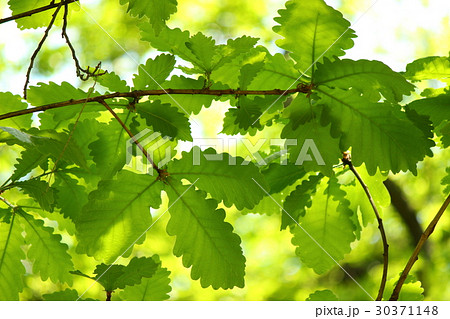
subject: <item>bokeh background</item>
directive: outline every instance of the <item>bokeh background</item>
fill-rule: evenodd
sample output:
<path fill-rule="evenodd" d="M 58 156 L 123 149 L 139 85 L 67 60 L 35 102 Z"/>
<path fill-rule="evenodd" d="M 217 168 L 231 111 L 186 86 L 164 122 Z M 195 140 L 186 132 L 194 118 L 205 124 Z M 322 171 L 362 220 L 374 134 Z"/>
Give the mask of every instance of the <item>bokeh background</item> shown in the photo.
<path fill-rule="evenodd" d="M 243 213 L 227 208 L 227 219 L 242 238 L 242 245 L 247 261 L 245 288 L 228 290 L 203 289 L 198 282 L 190 279 L 189 270 L 183 267 L 180 259 L 171 254 L 175 238 L 166 235 L 165 228 L 169 215 L 164 215 L 148 233 L 145 243 L 136 247 L 133 254 L 138 256 L 159 254 L 164 266 L 171 271 L 171 300 L 304 300 L 317 289 L 330 289 L 342 300 L 368 300 L 366 294 L 337 267 L 325 275 L 319 276 L 302 264 L 295 254 L 295 248 L 290 242 L 291 236 L 288 231 L 280 231 L 280 210 L 269 204 L 263 214 Z M 407 63 L 424 56 L 448 56 L 450 49 L 450 7 L 447 0 L 326 0 L 328 4 L 341 11 L 351 23 L 358 36 L 353 47 L 345 57 L 355 59 L 374 59 L 382 61 L 397 71 L 404 71 Z M 142 42 L 134 19 L 126 13 L 126 7 L 119 4 L 119 0 L 85 0 L 80 2 L 84 10 L 76 10 L 71 13 L 68 30 L 82 66 L 94 66 L 101 60 L 103 69 L 114 71 L 129 82 L 137 69 L 136 62 L 142 63 L 157 54 L 146 42 Z M 284 1 L 278 0 L 253 1 L 249 0 L 178 0 L 178 11 L 168 22 L 169 26 L 190 30 L 191 34 L 199 31 L 212 36 L 221 44 L 231 37 L 246 35 L 260 38 L 259 43 L 267 46 L 272 53 L 281 52 L 274 43 L 278 36 L 272 31 L 277 10 L 284 7 Z M 425 228 L 444 200 L 443 188 L 440 182 L 450 164 L 450 152 L 434 148 L 435 156 L 420 163 L 417 178 L 408 173 L 389 177 L 398 185 L 421 225 Z M 20 30 L 14 21 L 0 25 L 0 90 L 21 94 L 30 57 L 43 33 L 45 28 Z M 450 300 L 450 214 L 445 214 L 429 241 L 426 252 L 415 265 L 413 272 L 421 282 L 425 290 L 425 300 Z M 341 264 L 372 296 L 376 293 L 382 268 L 381 244 L 377 226 L 370 223 Z M 82 83 L 76 77 L 73 62 L 59 30 L 55 26 L 39 55 L 32 73 L 31 85 L 41 81 L 68 82 L 77 87 L 89 87 L 93 83 Z M 410 234 L 408 227 L 394 207 L 383 208 L 385 226 L 390 244 L 390 277 L 397 275 L 403 268 L 413 249 L 415 240 Z M 222 127 L 222 119 L 227 107 L 226 103 L 217 102 L 194 118 L 201 126 L 192 125 L 193 137 L 217 137 Z M 31 265 L 25 264 L 29 273 L 25 278 L 27 287 L 20 297 L 24 300 L 41 300 L 43 294 L 66 289 L 49 281 L 42 282 L 38 276 L 31 275 Z M 0 145 L 0 183 L 8 178 L 20 150 Z M 64 240 L 71 247 L 77 269 L 89 274 L 95 269 L 96 260 L 74 253 L 74 236 L 65 235 Z M 99 285 L 94 285 L 83 297 L 103 299 L 104 293 Z M 91 280 L 75 278 L 74 287 L 81 293 L 91 285 Z M 279 136 L 279 128 L 275 125 L 253 138 Z M 0 18 L 11 14 L 6 0 L 0 0 Z M 430 81 L 418 87 L 417 94 L 425 87 L 443 87 L 442 82 Z M 167 209 L 166 199 L 161 209 L 151 212 L 155 219 Z M 191 145 L 182 144 L 179 149 L 189 149 Z M 120 294 L 115 294 L 112 300 L 120 300 Z"/>

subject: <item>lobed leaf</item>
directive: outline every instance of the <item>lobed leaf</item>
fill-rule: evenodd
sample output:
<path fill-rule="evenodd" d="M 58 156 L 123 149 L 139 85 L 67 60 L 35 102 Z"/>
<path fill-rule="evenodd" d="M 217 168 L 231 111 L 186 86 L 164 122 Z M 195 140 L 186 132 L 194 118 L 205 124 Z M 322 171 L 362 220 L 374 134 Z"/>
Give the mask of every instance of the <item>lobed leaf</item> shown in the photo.
<path fill-rule="evenodd" d="M 275 41 L 279 47 L 288 51 L 293 59 L 297 62 L 296 68 L 309 75 L 314 74 L 314 63 L 321 62 L 326 58 L 332 58 L 344 55 L 344 50 L 350 49 L 354 44 L 352 38 L 356 37 L 353 30 L 350 27 L 350 23 L 344 18 L 340 12 L 327 5 L 324 0 L 311 0 L 307 1 L 297 0 L 286 1 L 286 9 L 282 9 L 278 11 L 280 16 L 273 19 L 279 24 L 272 29 L 284 38 Z"/>
<path fill-rule="evenodd" d="M 244 159 L 240 157 L 234 157 L 226 153 L 217 154 L 215 150 L 210 148 L 202 152 L 198 146 L 194 146 L 189 153 L 183 151 L 182 158 L 169 163 L 168 170 L 171 176 L 175 176 L 186 179 L 195 184 L 198 188 L 211 194 L 211 196 L 219 201 L 223 201 L 225 206 L 230 207 L 234 204 L 238 210 L 245 208 L 251 208 L 257 204 L 265 194 L 259 185 L 266 189 L 268 188 L 263 176 L 257 167 L 252 163 L 243 163 Z"/>
<path fill-rule="evenodd" d="M 435 144 L 424 133 L 423 131 L 407 118 L 406 114 L 397 107 L 387 103 L 372 103 L 352 90 L 346 91 L 338 89 L 331 89 L 323 87 L 318 94 L 321 99 L 320 103 L 324 105 L 322 116 L 322 123 L 331 123 L 332 134 L 341 133 L 341 149 L 352 148 L 352 161 L 355 166 L 359 166 L 364 162 L 370 175 L 375 174 L 377 168 L 381 171 L 389 170 L 395 173 L 409 170 L 415 175 L 417 171 L 416 166 L 426 155 L 432 156 L 431 147 Z"/>
<path fill-rule="evenodd" d="M 354 231 L 355 227 L 351 220 L 352 212 L 349 208 L 349 202 L 345 197 L 346 193 L 340 187 L 335 177 L 328 180 L 329 181 L 322 180 L 312 200 L 312 204 L 304 216 L 299 218 L 299 222 L 302 227 L 297 226 L 290 229 L 294 236 L 292 242 L 296 247 L 296 253 L 304 264 L 312 269 L 318 274 L 323 274 L 332 268 L 339 261 L 343 259 L 345 254 L 349 253 L 351 249 L 350 245 L 355 239 Z"/>
<path fill-rule="evenodd" d="M 224 209 L 217 209 L 217 202 L 213 199 L 205 199 L 206 195 L 203 191 L 197 191 L 191 186 L 184 186 L 178 181 L 171 178 L 167 181 L 169 185 L 166 189 L 169 199 L 169 210 L 171 217 L 167 225 L 167 233 L 172 236 L 177 236 L 173 252 L 175 256 L 183 256 L 183 265 L 187 268 L 191 267 L 191 277 L 195 280 L 200 279 L 201 286 L 205 288 L 211 286 L 215 289 L 227 289 L 244 286 L 245 260 L 240 245 L 241 239 L 233 232 L 233 228 L 229 223 L 224 222 L 225 214 Z"/>
<path fill-rule="evenodd" d="M 23 289 L 23 277 L 25 274 L 25 268 L 20 260 L 25 260 L 25 254 L 21 247 L 24 244 L 24 240 L 22 236 L 23 229 L 17 221 L 15 215 L 13 215 L 9 223 L 0 222 L 0 300 L 7 301 L 5 300 L 15 301 L 19 301 L 19 294 Z"/>
<path fill-rule="evenodd" d="M 331 61 L 326 58 L 322 64 L 318 64 L 315 76 L 315 84 L 319 86 L 324 85 L 345 89 L 351 88 L 360 93 L 365 97 L 372 102 L 378 102 L 381 98 L 380 94 L 388 101 L 395 103 L 399 102 L 403 99 L 403 95 L 410 95 L 414 90 L 414 86 L 405 80 L 403 76 L 392 70 L 386 65 L 380 61 L 358 60 L 356 61 L 347 59 Z"/>
<path fill-rule="evenodd" d="M 33 262 L 33 273 L 40 273 L 40 277 L 44 281 L 49 278 L 55 283 L 62 282 L 72 285 L 72 277 L 69 272 L 74 269 L 71 257 L 67 252 L 68 246 L 61 242 L 62 238 L 60 234 L 54 234 L 54 228 L 44 226 L 44 222 L 40 219 L 36 219 L 31 215 L 22 210 L 20 213 L 26 234 L 25 238 L 25 242 L 30 245 L 27 254 L 28 259 Z"/>
<path fill-rule="evenodd" d="M 76 223 L 78 243 L 77 252 L 82 252 L 94 257 L 98 260 L 103 260 L 108 263 L 112 263 L 116 258 L 127 251 L 145 232 L 150 225 L 152 218 L 149 207 L 158 208 L 161 203 L 161 194 L 162 185 L 153 176 L 138 174 L 123 170 L 118 173 L 115 179 L 101 181 L 97 189 L 89 194 L 89 202 L 85 205 L 81 214 Z"/>

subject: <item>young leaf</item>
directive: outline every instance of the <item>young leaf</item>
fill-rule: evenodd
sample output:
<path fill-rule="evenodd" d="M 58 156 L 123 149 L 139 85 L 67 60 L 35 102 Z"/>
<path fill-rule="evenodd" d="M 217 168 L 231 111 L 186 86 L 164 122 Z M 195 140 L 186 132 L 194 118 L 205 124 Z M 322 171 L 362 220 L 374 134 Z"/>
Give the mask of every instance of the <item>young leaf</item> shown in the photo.
<path fill-rule="evenodd" d="M 216 199 L 224 202 L 225 206 L 230 207 L 234 204 L 239 210 L 245 208 L 251 208 L 257 204 L 265 194 L 258 184 L 267 189 L 268 188 L 263 176 L 257 167 L 252 163 L 243 164 L 244 159 L 240 157 L 234 157 L 226 153 L 217 154 L 215 150 L 210 148 L 202 152 L 199 147 L 194 146 L 189 153 L 185 152 L 182 153 L 182 158 L 169 163 L 168 170 L 171 176 L 175 176 L 186 179 L 193 183 L 198 179 L 195 186 L 209 193 Z"/>
<path fill-rule="evenodd" d="M 159 89 L 161 88 L 161 84 L 165 81 L 173 70 L 175 65 L 175 57 L 172 55 L 162 54 L 153 59 L 149 58 L 145 65 L 139 65 L 138 70 L 138 74 L 135 74 L 133 78 L 134 90 L 140 90 L 147 89 L 145 90 Z"/>
<path fill-rule="evenodd" d="M 142 278 L 149 278 L 154 275 L 160 263 L 155 262 L 152 258 L 142 257 L 141 258 L 133 257 L 127 266 L 121 265 L 109 265 L 101 264 L 97 266 L 94 272 L 97 275 L 92 279 L 96 281 L 104 287 L 106 291 L 113 291 L 117 289 L 122 289 L 126 286 L 132 286 L 141 282 Z"/>
<path fill-rule="evenodd" d="M 82 252 L 111 264 L 116 258 L 122 254 L 143 235 L 151 223 L 152 217 L 148 207 L 158 208 L 161 203 L 161 183 L 151 176 L 142 174 L 137 174 L 124 170 L 118 173 L 116 178 L 112 180 L 104 180 L 99 183 L 98 189 L 89 194 L 89 202 L 85 205 L 81 214 L 76 223 L 79 243 L 77 251 Z"/>
<path fill-rule="evenodd" d="M 437 79 L 446 81 L 448 82 L 450 78 L 450 57 L 444 57 L 432 56 L 418 59 L 410 63 L 406 66 L 406 70 L 403 74 L 408 80 L 413 81 L 417 81 Z"/>
<path fill-rule="evenodd" d="M 152 126 L 155 131 L 160 132 L 163 136 L 167 136 L 174 140 L 174 138 L 186 141 L 192 141 L 190 126 L 188 118 L 175 107 L 171 107 L 170 104 L 161 104 L 161 101 L 156 100 L 152 102 L 147 101 L 136 105 L 136 110 L 139 115 L 146 120 L 147 125 Z"/>
<path fill-rule="evenodd" d="M 170 298 L 168 294 L 172 289 L 170 285 L 170 277 L 169 279 L 170 271 L 163 267 L 162 269 L 158 254 L 151 257 L 158 265 L 156 271 L 151 277 L 147 278 L 142 278 L 142 283 L 131 286 L 127 286 L 124 290 L 120 292 L 120 298 L 129 301 L 160 301 L 165 300 Z"/>
<path fill-rule="evenodd" d="M 207 37 L 200 32 L 190 38 L 189 42 L 186 42 L 186 45 L 189 49 L 195 56 L 198 60 L 194 63 L 207 73 L 210 73 L 212 70 L 212 66 L 213 58 L 216 53 L 216 49 L 215 40 L 211 37 Z"/>
<path fill-rule="evenodd" d="M 177 0 L 149 0 L 145 1 L 135 0 L 120 0 L 120 4 L 123 5 L 128 3 L 127 12 L 130 12 L 131 15 L 141 18 L 145 15 L 149 18 L 154 31 L 156 36 L 158 36 L 167 21 L 171 15 L 177 11 Z"/>
<path fill-rule="evenodd" d="M 23 219 L 22 223 L 26 233 L 25 242 L 30 245 L 27 255 L 28 259 L 33 261 L 33 273 L 40 273 L 40 277 L 44 281 L 50 278 L 54 283 L 63 282 L 72 285 L 72 277 L 69 272 L 73 269 L 73 264 L 70 256 L 67 252 L 68 246 L 61 242 L 61 235 L 53 234 L 53 229 L 45 226 L 43 221 L 32 216 L 21 210 L 20 215 Z"/>
<path fill-rule="evenodd" d="M 213 199 L 205 199 L 206 195 L 203 191 L 197 191 L 191 186 L 184 186 L 178 181 L 171 178 L 167 181 L 170 186 L 165 188 L 169 198 L 169 210 L 171 217 L 167 225 L 167 233 L 172 236 L 177 236 L 173 252 L 175 256 L 183 256 L 183 265 L 188 268 L 192 266 L 191 271 L 191 277 L 195 280 L 199 279 L 202 287 L 211 286 L 215 289 L 227 289 L 244 286 L 245 260 L 240 245 L 241 239 L 233 232 L 233 228 L 229 223 L 224 222 L 225 214 L 224 209 L 217 209 L 217 202 Z"/>
<path fill-rule="evenodd" d="M 344 258 L 344 255 L 351 251 L 350 245 L 355 239 L 354 231 L 355 227 L 351 220 L 352 212 L 349 208 L 349 201 L 345 198 L 346 192 L 340 189 L 336 178 L 330 178 L 328 182 L 322 181 L 313 198 L 311 207 L 309 208 L 304 216 L 299 218 L 299 223 L 301 227 L 297 226 L 291 229 L 293 236 L 292 243 L 297 246 L 296 253 L 304 264 L 312 269 L 318 274 L 323 274 L 332 268 L 336 263 Z"/>
<path fill-rule="evenodd" d="M 126 81 L 121 79 L 118 75 L 113 72 L 107 72 L 107 73 L 100 76 L 96 78 L 97 82 L 101 85 L 106 88 L 111 92 L 129 92 L 131 88 L 127 85 Z"/>
<path fill-rule="evenodd" d="M 25 268 L 20 260 L 25 260 L 25 254 L 20 246 L 24 244 L 24 241 L 22 235 L 23 229 L 17 221 L 15 215 L 13 215 L 9 223 L 0 222 L 0 300 L 6 301 L 7 300 L 19 300 L 19 294 L 23 289 L 23 283 L 22 278 L 25 274 Z"/>
<path fill-rule="evenodd" d="M 430 147 L 434 146 L 434 142 L 427 138 L 421 130 L 413 124 L 399 108 L 387 103 L 372 103 L 351 89 L 347 91 L 322 87 L 319 94 L 324 107 L 322 115 L 322 123 L 332 123 L 332 132 L 342 132 L 341 145 L 342 149 L 352 148 L 352 159 L 354 166 L 359 166 L 364 162 L 370 175 L 374 175 L 378 167 L 380 171 L 390 170 L 395 173 L 410 170 L 415 175 L 417 162 L 422 160 L 426 155 L 433 156 Z"/>
<path fill-rule="evenodd" d="M 291 0 L 286 3 L 286 9 L 282 9 L 277 12 L 281 15 L 273 19 L 280 24 L 272 28 L 274 31 L 285 38 L 275 41 L 279 47 L 288 51 L 292 57 L 297 63 L 296 68 L 297 68 L 308 75 L 313 74 L 313 65 L 316 61 L 321 63 L 325 57 L 331 58 L 344 55 L 344 50 L 350 49 L 354 44 L 352 38 L 356 37 L 353 30 L 349 28 L 350 24 L 347 20 L 343 18 L 342 14 L 326 4 L 324 0 L 311 0 L 307 1 L 295 0 Z"/>
<path fill-rule="evenodd" d="M 306 300 L 307 301 L 338 301 L 338 299 L 334 293 L 330 290 L 326 289 L 327 290 L 318 290 L 311 294 L 309 296 Z"/>
<path fill-rule="evenodd" d="M 169 279 L 170 272 L 165 268 L 159 268 L 152 277 L 148 278 L 143 278 L 141 283 L 137 285 L 131 286 L 127 286 L 124 290 L 120 292 L 120 298 L 129 301 L 161 301 L 169 299 L 170 297 L 168 294 L 172 289 L 170 285 L 170 277 Z"/>
<path fill-rule="evenodd" d="M 27 109 L 28 105 L 22 101 L 20 95 L 14 95 L 9 92 L 0 92 L 0 96 L 1 114 L 4 114 L 15 111 L 23 110 Z M 6 127 L 11 127 L 17 129 L 28 129 L 31 125 L 31 114 L 26 114 L 28 115 L 23 115 L 6 119 L 1 120 L 0 125 Z"/>
<path fill-rule="evenodd" d="M 351 88 L 357 91 L 372 102 L 378 102 L 381 98 L 380 93 L 387 100 L 394 103 L 399 102 L 403 99 L 403 95 L 410 95 L 414 90 L 414 86 L 405 80 L 403 76 L 398 73 L 393 71 L 386 65 L 379 61 L 360 60 L 356 61 L 347 59 L 331 61 L 326 58 L 322 64 L 318 64 L 315 76 L 315 85 L 324 85 L 345 89 Z"/>

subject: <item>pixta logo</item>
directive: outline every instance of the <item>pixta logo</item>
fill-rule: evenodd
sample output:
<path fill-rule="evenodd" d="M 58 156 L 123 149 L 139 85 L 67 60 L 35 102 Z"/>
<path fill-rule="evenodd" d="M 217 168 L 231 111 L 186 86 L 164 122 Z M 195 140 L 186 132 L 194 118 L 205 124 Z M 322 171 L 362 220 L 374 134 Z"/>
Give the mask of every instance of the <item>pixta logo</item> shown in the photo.
<path fill-rule="evenodd" d="M 239 148 L 239 153 L 243 152 L 244 161 L 238 164 L 233 156 L 228 157 L 228 165 L 232 166 L 236 165 L 246 165 L 250 162 L 254 162 L 257 166 L 263 166 L 273 162 L 277 161 L 282 165 L 287 165 L 287 159 L 288 147 L 297 146 L 298 141 L 295 139 L 259 139 L 255 142 L 245 138 L 197 138 L 193 140 L 191 147 L 193 154 L 192 166 L 201 165 L 202 157 L 208 161 L 223 161 L 223 152 L 232 154 L 236 154 Z M 166 137 L 162 137 L 160 133 L 145 129 L 127 141 L 126 162 L 128 166 L 142 173 L 154 174 L 154 170 L 151 162 L 147 159 L 149 158 L 160 168 L 167 164 L 171 159 L 175 152 L 173 148 L 174 144 L 170 142 L 170 138 Z M 305 139 L 296 158 L 290 160 L 296 165 L 300 166 L 309 161 L 315 161 L 317 165 L 326 165 L 313 139 Z M 265 158 L 261 155 L 263 149 L 276 146 L 280 148 L 280 151 Z M 209 154 L 200 152 L 209 147 L 214 148 L 218 154 Z M 146 152 L 147 156 L 143 153 Z"/>

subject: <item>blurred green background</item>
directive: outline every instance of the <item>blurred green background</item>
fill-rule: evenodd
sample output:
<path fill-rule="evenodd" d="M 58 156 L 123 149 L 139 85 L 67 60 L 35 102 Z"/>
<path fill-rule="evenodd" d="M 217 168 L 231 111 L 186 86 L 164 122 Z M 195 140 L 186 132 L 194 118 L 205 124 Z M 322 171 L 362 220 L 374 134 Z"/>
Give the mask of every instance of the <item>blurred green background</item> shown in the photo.
<path fill-rule="evenodd" d="M 174 239 L 166 234 L 165 228 L 169 215 L 165 214 L 148 233 L 144 244 L 136 247 L 133 253 L 138 256 L 150 256 L 155 253 L 160 255 L 163 265 L 171 271 L 171 300 L 304 300 L 317 289 L 330 289 L 342 300 L 368 300 L 367 295 L 338 267 L 321 277 L 303 265 L 295 255 L 289 231 L 280 231 L 280 212 L 271 210 L 269 214 L 243 214 L 227 208 L 227 219 L 241 237 L 244 253 L 247 259 L 245 288 L 225 290 L 202 289 L 199 282 L 190 279 L 189 269 L 183 267 L 180 259 L 171 255 Z M 433 55 L 447 56 L 450 49 L 450 15 L 447 1 L 405 0 L 378 1 L 360 0 L 335 1 L 328 0 L 328 4 L 341 11 L 350 22 L 358 37 L 346 57 L 354 59 L 374 59 L 381 60 L 397 71 L 402 71 L 409 62 L 421 57 Z M 101 60 L 103 68 L 117 73 L 129 82 L 137 68 L 136 62 L 143 63 L 156 52 L 146 43 L 141 41 L 135 19 L 126 14 L 126 7 L 119 4 L 119 0 L 80 1 L 84 9 L 71 12 L 68 31 L 82 65 L 94 66 Z M 220 43 L 225 42 L 227 38 L 248 35 L 256 37 L 274 53 L 278 50 L 273 43 L 278 36 L 272 31 L 277 10 L 284 7 L 284 1 L 276 0 L 255 1 L 245 0 L 178 0 L 178 11 L 168 22 L 169 26 L 188 30 L 192 33 L 199 31 L 212 36 Z M 399 185 L 422 227 L 426 226 L 444 201 L 443 188 L 439 183 L 450 163 L 449 150 L 440 151 L 436 148 L 434 157 L 421 162 L 417 178 L 408 173 L 391 176 L 392 180 Z M 14 21 L 0 25 L 0 90 L 21 94 L 30 57 L 45 29 L 19 30 Z M 421 256 L 413 270 L 425 289 L 425 300 L 450 300 L 450 219 L 446 213 L 428 242 L 427 254 Z M 377 226 L 371 223 L 363 232 L 360 241 L 354 243 L 353 251 L 340 263 L 373 297 L 377 291 L 382 268 L 381 244 Z M 82 83 L 76 78 L 73 60 L 56 26 L 38 57 L 31 79 L 31 86 L 39 81 L 70 82 L 75 86 L 88 87 L 91 83 Z M 412 238 L 404 221 L 392 206 L 382 210 L 390 244 L 390 277 L 397 275 L 403 268 L 414 247 Z M 222 127 L 222 117 L 227 109 L 227 104 L 218 102 L 194 118 L 202 128 L 193 127 L 193 137 L 216 137 Z M 49 281 L 43 282 L 38 277 L 30 274 L 25 278 L 27 286 L 20 298 L 24 300 L 41 300 L 43 294 L 66 289 Z M 0 145 L 0 183 L 8 178 L 20 150 Z M 93 258 L 77 255 L 71 247 L 76 267 L 86 273 L 93 273 L 96 263 Z M 83 297 L 104 299 L 104 293 L 99 285 L 94 285 Z M 92 284 L 88 279 L 74 278 L 74 287 L 80 294 Z M 275 125 L 254 137 L 279 136 L 280 127 Z M 0 18 L 11 15 L 6 0 L 0 0 Z M 151 212 L 155 219 L 166 210 L 168 201 L 164 201 L 163 208 Z M 441 83 L 430 81 L 421 87 L 442 87 Z M 75 238 L 65 234 L 64 241 L 72 246 Z M 119 300 L 119 294 L 114 294 L 112 300 Z"/>

